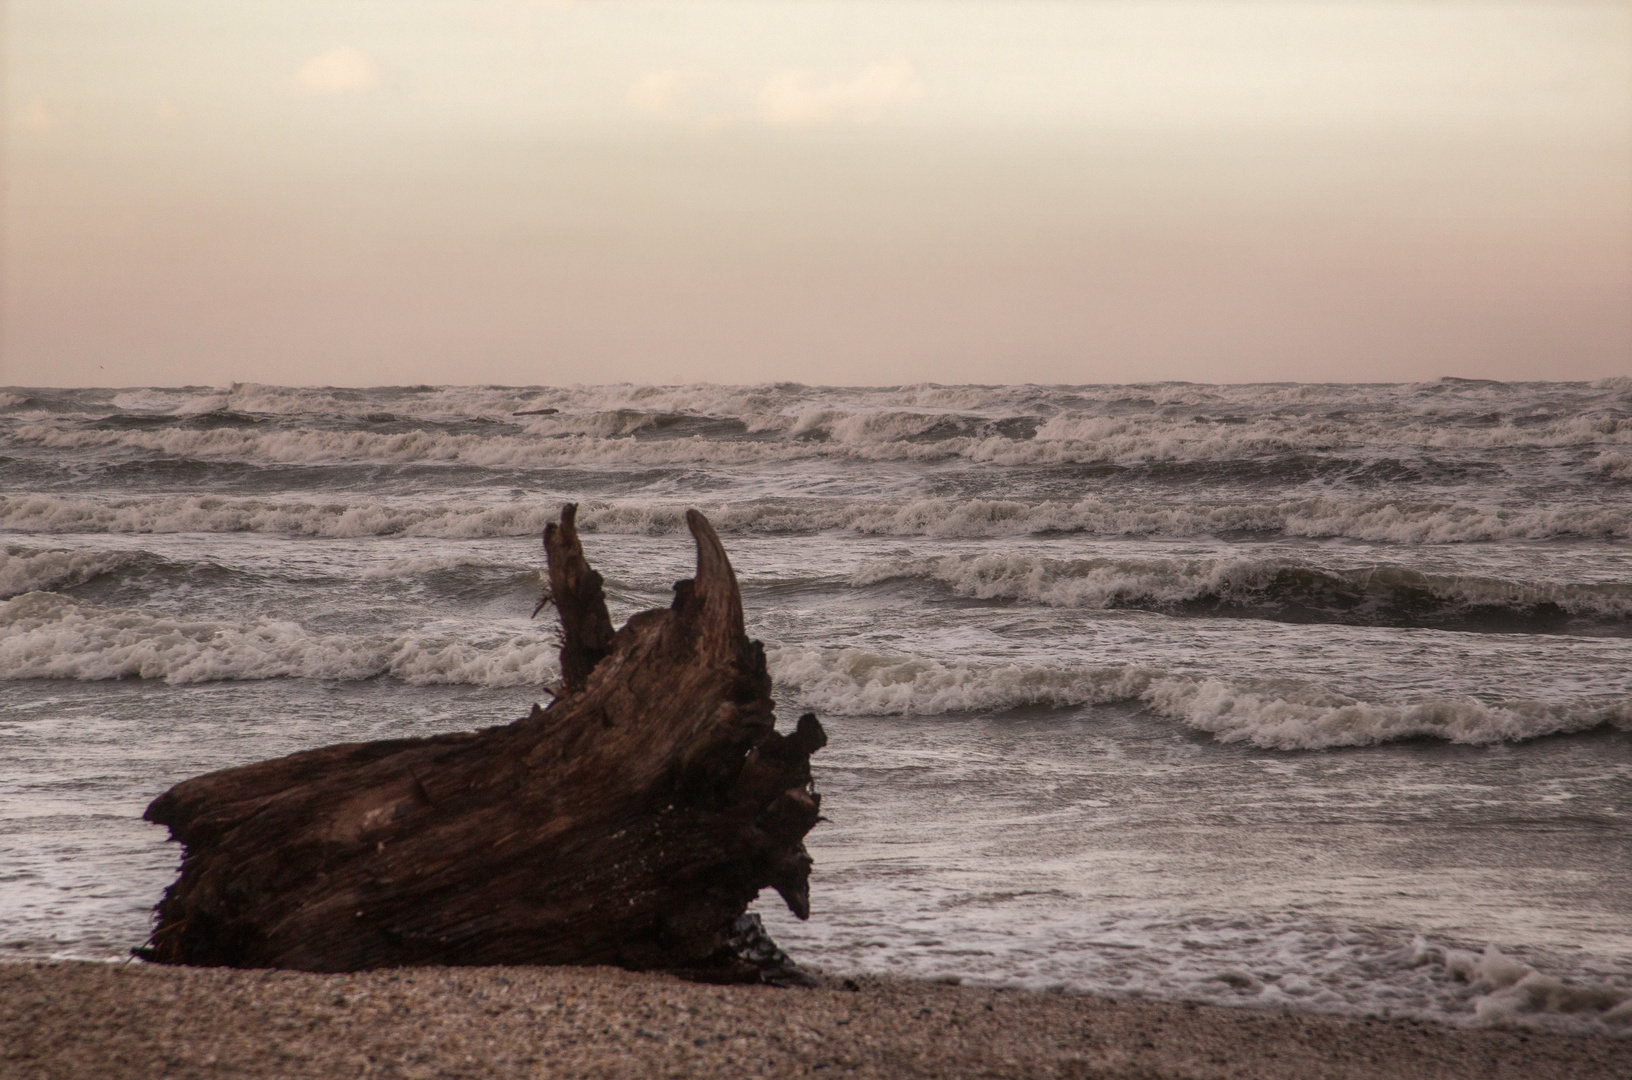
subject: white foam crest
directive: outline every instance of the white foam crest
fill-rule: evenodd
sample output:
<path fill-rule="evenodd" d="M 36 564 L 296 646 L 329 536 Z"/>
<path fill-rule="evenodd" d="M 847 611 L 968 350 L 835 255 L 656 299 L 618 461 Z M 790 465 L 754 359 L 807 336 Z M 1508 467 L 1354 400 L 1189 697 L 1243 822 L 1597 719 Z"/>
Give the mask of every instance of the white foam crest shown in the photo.
<path fill-rule="evenodd" d="M 1134 702 L 1225 742 L 1247 742 L 1267 749 L 1304 750 L 1373 745 L 1402 739 L 1427 738 L 1462 744 L 1491 744 L 1587 730 L 1606 724 L 1632 731 L 1632 700 L 1588 700 L 1556 704 L 1528 700 L 1489 704 L 1461 696 L 1398 704 L 1362 702 L 1308 683 L 1277 679 L 1271 684 L 1181 676 L 1138 665 L 1056 666 L 945 660 L 859 649 L 785 646 L 766 650 L 771 671 L 782 693 L 794 696 L 803 707 L 831 714 L 917 716 L 964 712 L 987 712 L 1034 706 L 1059 707 Z"/>
<path fill-rule="evenodd" d="M 869 412 L 911 410 L 1008 415 L 1049 407 L 1051 388 L 1023 385 L 994 386 L 919 384 L 890 387 L 816 387 L 783 383 L 735 386 L 700 384 L 670 386 L 612 385 L 550 389 L 542 392 L 539 403 L 561 409 L 563 413 L 627 409 L 702 416 L 751 418 L 769 429 L 792 430 L 801 418 L 829 411 L 836 417 Z M 1101 388 L 1118 395 L 1122 387 Z"/>
<path fill-rule="evenodd" d="M 58 550 L 38 551 L 8 549 L 0 551 L 0 599 L 34 591 L 52 591 L 84 583 L 98 576 L 130 566 L 150 557 L 138 552 L 74 552 Z"/>
<path fill-rule="evenodd" d="M 1520 511 L 1464 504 L 1416 507 L 1393 501 L 1369 500 L 1316 499 L 1278 505 L 1286 511 L 1281 530 L 1289 535 L 1315 538 L 1336 537 L 1409 544 L 1473 542 L 1512 539 L 1538 539 L 1560 536 L 1632 538 L 1632 510 L 1608 506 L 1545 508 Z"/>
<path fill-rule="evenodd" d="M 793 419 L 789 432 L 794 435 L 805 435 L 815 432 L 826 431 L 834 421 L 843 418 L 846 414 L 839 410 L 830 408 L 814 408 L 801 413 Z"/>
<path fill-rule="evenodd" d="M 384 413 L 420 418 L 485 416 L 511 413 L 532 403 L 533 393 L 521 388 L 439 387 L 416 392 L 408 388 L 382 388 L 364 391 L 329 388 L 290 387 L 250 383 L 241 383 L 219 388 L 138 388 L 116 394 L 110 403 L 121 411 L 152 415 L 190 416 L 228 410 L 237 412 L 281 416 L 350 417 Z"/>
<path fill-rule="evenodd" d="M 1291 451 L 1325 451 L 1348 448 L 1483 449 L 1523 446 L 1568 447 L 1602 444 L 1632 444 L 1632 419 L 1599 410 L 1522 426 L 1507 422 L 1489 426 L 1465 427 L 1439 422 L 1402 422 L 1396 417 L 1368 420 L 1349 418 L 1339 420 L 1294 416 L 1262 417 L 1240 423 L 1222 424 L 1205 417 L 1104 416 L 1070 411 L 1052 417 L 1039 427 L 1032 440 L 1006 445 L 1011 439 L 987 439 L 965 452 L 974 459 L 1017 464 L 1045 461 L 1073 462 L 1198 461 L 1230 460 Z"/>
<path fill-rule="evenodd" d="M 1405 739 L 1424 738 L 1462 744 L 1483 745 L 1585 731 L 1606 725 L 1632 731 L 1632 700 L 1587 700 L 1571 702 L 1509 701 L 1493 705 L 1465 695 L 1398 704 L 1357 701 L 1313 685 L 1284 683 L 1272 690 L 1254 688 L 1230 680 L 1170 678 L 1154 682 L 1143 698 L 1153 710 L 1226 742 L 1248 742 L 1259 747 L 1283 750 L 1315 750 L 1347 746 L 1366 746 Z"/>
<path fill-rule="evenodd" d="M 1159 505 L 1143 499 L 1085 499 L 1075 502 L 935 498 L 897 502 L 869 500 L 773 500 L 722 504 L 634 501 L 583 501 L 579 517 L 581 529 L 611 533 L 660 534 L 684 532 L 684 509 L 696 505 L 724 532 L 784 532 L 847 530 L 869 535 L 974 538 L 1065 532 L 1110 536 L 1193 536 L 1232 532 L 1277 533 L 1291 536 L 1338 537 L 1404 544 L 1432 544 L 1524 538 L 1577 537 L 1632 538 L 1632 506 L 1598 505 L 1516 511 L 1458 504 L 1412 505 L 1373 499 L 1324 498 L 1273 502 Z M 339 538 L 387 535 L 474 538 L 538 534 L 559 509 L 554 498 L 498 504 L 468 500 L 425 502 L 387 498 L 318 501 L 182 496 L 92 499 L 45 495 L 0 496 L 0 529 L 28 533 L 254 532 Z"/>
<path fill-rule="evenodd" d="M 35 495 L 12 498 L 0 497 L 0 528 L 27 533 L 116 533 L 245 532 L 337 538 L 399 535 L 473 539 L 538 534 L 559 510 L 552 501 L 494 504 L 454 501 L 426 504 L 373 499 L 350 503 L 233 499 L 203 496 L 140 498 L 108 501 Z"/>
<path fill-rule="evenodd" d="M 1150 669 L 1128 666 L 1061 668 L 1014 664 L 997 666 L 961 660 L 948 661 L 846 648 L 777 647 L 766 650 L 770 671 L 783 693 L 794 693 L 805 707 L 837 715 L 934 715 L 952 712 L 995 711 L 1037 705 L 1058 707 L 1132 700 L 1146 692 L 1155 673 Z"/>
<path fill-rule="evenodd" d="M 825 392 L 793 384 L 728 385 L 710 384 L 686 384 L 662 386 L 637 384 L 611 384 L 537 389 L 528 407 L 554 407 L 564 414 L 601 414 L 625 411 L 638 413 L 719 417 L 744 417 L 777 412 L 803 399 L 819 396 Z"/>
<path fill-rule="evenodd" d="M 1604 476 L 1618 478 L 1632 478 L 1632 457 L 1612 451 L 1606 451 L 1599 454 L 1593 463 L 1594 470 Z"/>
<path fill-rule="evenodd" d="M 925 499 L 902 503 L 865 503 L 811 523 L 816 528 L 849 528 L 862 533 L 971 538 L 1059 531 L 1106 535 L 1194 536 L 1230 532 L 1264 532 L 1311 537 L 1337 537 L 1408 544 L 1441 543 L 1563 536 L 1632 537 L 1632 508 L 1613 506 L 1554 508 L 1518 511 L 1462 504 L 1412 505 L 1370 498 L 1323 498 L 1256 503 L 1187 503 L 1166 507 L 1148 500 L 1087 498 L 1076 502 Z"/>
<path fill-rule="evenodd" d="M 795 442 L 771 444 L 695 438 L 654 441 L 623 437 L 578 434 L 549 438 L 509 435 L 496 436 L 428 430 L 388 433 L 368 431 L 257 431 L 231 428 L 149 431 L 70 430 L 43 423 L 19 427 L 13 437 L 18 441 L 61 450 L 121 448 L 191 459 L 214 459 L 293 464 L 364 462 L 418 463 L 440 462 L 491 467 L 537 467 L 568 464 L 619 464 L 658 465 L 688 463 L 745 464 L 819 456 L 820 449 Z"/>
<path fill-rule="evenodd" d="M 588 435 L 602 438 L 625 437 L 653 427 L 672 414 L 624 409 L 578 414 L 562 414 L 528 418 L 528 428 L 532 433 L 549 436 L 574 435 Z"/>
<path fill-rule="evenodd" d="M 957 412 L 1013 415 L 1032 412 L 1047 407 L 1052 393 L 1051 388 L 1033 385 L 960 385 L 916 384 L 899 388 L 888 403 L 918 408 Z"/>
<path fill-rule="evenodd" d="M 1484 1024 L 1521 1024 L 1571 1032 L 1596 1029 L 1606 1034 L 1632 1034 L 1632 989 L 1608 982 L 1565 979 L 1543 973 L 1503 953 L 1491 943 L 1480 953 L 1429 944 L 1419 935 L 1412 944 L 1409 966 L 1438 964 L 1456 981 L 1468 984 L 1477 1021 Z"/>
<path fill-rule="evenodd" d="M 1030 439 L 1015 439 L 997 434 L 956 436 L 931 443 L 888 441 L 849 444 L 851 455 L 873 459 L 931 460 L 955 456 L 978 462 L 1010 466 L 1222 462 L 1299 452 L 1412 453 L 1433 450 L 1486 450 L 1524 447 L 1565 448 L 1632 444 L 1632 419 L 1597 411 L 1541 424 L 1463 427 L 1442 421 L 1401 422 L 1399 418 L 1323 420 L 1299 416 L 1276 416 L 1226 424 L 1203 418 L 1061 414 L 1049 418 Z"/>
<path fill-rule="evenodd" d="M 901 451 L 899 444 L 940 429 L 967 428 L 979 421 L 957 413 L 938 411 L 910 411 L 898 409 L 880 409 L 853 411 L 826 408 L 807 411 L 796 419 L 790 430 L 791 435 L 798 436 L 823 433 L 839 444 L 873 447 L 880 446 Z"/>
<path fill-rule="evenodd" d="M 897 502 L 830 500 L 774 500 L 699 506 L 721 531 L 778 533 L 829 530 L 848 530 L 871 535 L 958 537 L 1013 535 L 1055 530 L 1093 531 L 1071 517 L 1069 504 L 1030 504 L 1018 501 L 926 499 Z M 661 534 L 683 532 L 686 503 L 588 503 L 580 506 L 579 528 L 609 533 Z"/>
<path fill-rule="evenodd" d="M 263 618 L 243 623 L 189 619 L 81 605 L 54 593 L 31 592 L 0 603 L 0 678 L 100 680 L 130 678 L 159 679 L 172 684 L 279 678 L 358 680 L 387 675 L 412 684 L 528 685 L 551 682 L 557 673 L 556 646 L 534 634 L 485 634 L 472 641 L 416 632 L 391 637 L 312 633 L 296 622 Z"/>
<path fill-rule="evenodd" d="M 1463 413 L 1482 415 L 1494 407 L 1514 415 L 1578 416 L 1624 399 L 1629 381 L 1623 375 L 1588 384 L 1520 383 L 1449 379 L 1425 384 L 1358 385 L 1338 384 L 1255 384 L 1221 385 L 1174 383 L 1069 386 L 916 384 L 890 387 L 812 387 L 789 383 L 749 385 L 685 384 L 663 386 L 619 384 L 542 387 L 467 386 L 347 388 L 288 387 L 248 383 L 214 388 L 135 388 L 108 395 L 106 391 L 71 391 L 67 393 L 138 413 L 183 415 L 220 409 L 277 415 L 354 416 L 384 411 L 403 416 L 497 416 L 550 407 L 565 413 L 632 411 L 734 417 L 762 414 L 793 418 L 816 408 L 858 412 L 899 409 L 992 415 L 1030 414 L 1047 417 L 1104 408 L 1119 411 L 1156 407 L 1168 412 L 1190 406 L 1232 410 L 1232 423 L 1269 411 L 1295 412 L 1297 425 L 1339 423 L 1373 414 L 1452 418 Z"/>
<path fill-rule="evenodd" d="M 1520 582 L 1492 578 L 1421 576 L 1421 583 L 1442 599 L 1475 605 L 1498 606 L 1514 609 L 1552 605 L 1569 614 L 1617 618 L 1632 618 L 1632 584 L 1610 583 L 1587 585 L 1571 583 Z M 1389 578 L 1416 584 L 1418 577 L 1405 570 L 1392 569 L 1388 573 Z"/>
<path fill-rule="evenodd" d="M 20 425 L 9 435 L 14 441 L 60 450 L 120 448 L 175 457 L 295 463 L 386 462 L 451 462 L 490 467 L 533 467 L 568 464 L 746 464 L 822 458 L 930 462 L 956 458 L 1008 466 L 1175 462 L 1223 462 L 1296 452 L 1414 453 L 1434 450 L 1632 446 L 1632 420 L 1604 410 L 1573 414 L 1538 423 L 1466 426 L 1434 418 L 1325 419 L 1276 415 L 1223 424 L 1203 417 L 1115 416 L 1063 411 L 1047 419 L 1031 439 L 974 431 L 982 418 L 955 412 L 876 408 L 858 410 L 824 401 L 780 419 L 774 402 L 738 401 L 738 411 L 666 410 L 651 407 L 603 409 L 527 418 L 527 434 L 415 431 L 250 430 L 234 427 L 163 430 L 98 430 L 41 422 Z M 655 439 L 635 436 L 680 415 L 735 418 L 756 432 L 784 432 L 787 438 L 744 440 L 732 436 Z M 223 398 L 142 401 L 174 416 L 256 404 Z M 416 402 L 418 411 L 430 416 L 449 403 Z M 388 401 L 352 411 L 401 410 L 401 403 Z M 752 404 L 774 406 L 767 409 L 740 408 Z"/>
<path fill-rule="evenodd" d="M 1250 424 L 1225 426 L 1202 419 L 1158 419 L 1147 416 L 1101 416 L 1066 412 L 1051 418 L 1038 428 L 1032 441 L 1006 449 L 999 440 L 990 440 L 972 456 L 979 460 L 1003 461 L 1034 451 L 1050 460 L 1078 462 L 1152 460 L 1213 460 L 1254 456 L 1293 449 L 1322 450 L 1349 444 L 1351 436 L 1341 427 L 1329 424 L 1293 425 L 1282 419 L 1261 420 Z"/>
<path fill-rule="evenodd" d="M 497 418 L 550 407 L 565 413 L 614 414 L 623 411 L 654 414 L 677 413 L 730 416 L 778 408 L 787 399 L 811 392 L 803 387 L 692 385 L 656 386 L 633 384 L 562 387 L 442 386 L 432 387 L 384 387 L 364 389 L 289 387 L 241 382 L 225 388 L 144 388 L 122 391 L 110 403 L 123 411 L 153 415 L 192 415 L 224 410 L 278 416 L 357 417 L 383 413 L 412 418 Z"/>
<path fill-rule="evenodd" d="M 146 414 L 163 414 L 172 412 L 196 397 L 186 389 L 138 388 L 117 393 L 111 401 L 112 406 L 122 411 Z M 212 393 L 211 398 L 220 396 Z"/>
<path fill-rule="evenodd" d="M 778 941 L 829 970 L 864 970 L 928 979 L 954 977 L 965 984 L 1083 991 L 1120 998 L 1191 1001 L 1229 1007 L 1420 1019 L 1467 1026 L 1500 1024 L 1578 1034 L 1632 1036 L 1632 972 L 1623 964 L 1536 950 L 1533 959 L 1548 975 L 1489 946 L 1483 955 L 1417 938 L 1407 943 L 1399 931 L 1350 926 L 1292 914 L 1180 915 L 1147 911 L 1107 911 L 1096 900 L 1016 880 L 995 889 L 859 885 L 853 879 L 830 883 L 824 895 L 825 919 L 800 923 L 771 907 L 765 914 Z M 1447 969 L 1446 957 L 1453 957 L 1459 974 Z"/>
<path fill-rule="evenodd" d="M 0 392 L 0 410 L 12 408 L 24 404 L 30 400 L 29 396 L 8 392 Z"/>
<path fill-rule="evenodd" d="M 961 554 L 924 558 L 894 558 L 865 561 L 851 576 L 850 583 L 859 588 L 894 579 L 923 579 L 944 583 L 959 595 L 981 599 L 1020 599 L 1057 607 L 1106 608 L 1132 603 L 1172 603 L 1251 590 L 1252 585 L 1270 579 L 1285 560 L 1222 559 L 1160 560 L 1097 559 L 1089 560 L 1056 560 L 1015 553 L 990 553 L 974 555 Z"/>
<path fill-rule="evenodd" d="M 1016 553 L 988 553 L 868 560 L 850 576 L 850 584 L 859 588 L 898 578 L 941 582 L 958 595 L 981 599 L 1015 599 L 1057 607 L 1100 609 L 1139 604 L 1175 604 L 1204 599 L 1250 604 L 1274 589 L 1285 594 L 1281 599 L 1297 599 L 1298 576 L 1310 586 L 1309 600 L 1320 601 L 1314 591 L 1342 583 L 1358 593 L 1410 592 L 1429 595 L 1445 603 L 1505 608 L 1516 612 L 1549 604 L 1572 614 L 1620 618 L 1632 617 L 1632 586 L 1611 584 L 1538 583 L 1463 576 L 1428 575 L 1390 565 L 1325 570 L 1286 558 L 1099 559 L 1061 560 Z"/>

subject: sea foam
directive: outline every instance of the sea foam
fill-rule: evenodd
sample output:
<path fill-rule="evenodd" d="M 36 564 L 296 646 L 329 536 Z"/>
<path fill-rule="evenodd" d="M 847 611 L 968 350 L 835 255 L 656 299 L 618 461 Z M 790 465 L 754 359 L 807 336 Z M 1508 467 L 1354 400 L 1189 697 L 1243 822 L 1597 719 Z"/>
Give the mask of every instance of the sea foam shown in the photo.
<path fill-rule="evenodd" d="M 840 530 L 864 535 L 975 538 L 1070 533 L 1100 536 L 1200 536 L 1238 533 L 1317 538 L 1342 538 L 1401 544 L 1434 544 L 1513 539 L 1632 538 L 1632 506 L 1595 504 L 1516 510 L 1451 502 L 1425 502 L 1332 496 L 1261 501 L 1187 501 L 1168 505 L 1146 498 L 1089 497 L 1077 500 L 777 498 L 728 502 L 583 499 L 578 519 L 582 531 L 616 534 L 684 534 L 687 506 L 701 508 L 722 533 L 795 533 Z M 465 538 L 535 535 L 558 513 L 558 500 L 575 497 L 569 492 L 501 503 L 455 498 L 424 500 L 385 497 L 237 498 L 192 495 L 92 498 L 45 494 L 0 496 L 0 529 L 26 533 L 110 533 L 247 532 L 341 538 L 392 535 Z"/>
<path fill-rule="evenodd" d="M 57 550 L 36 551 L 17 548 L 0 549 L 0 600 L 33 591 L 54 591 L 85 583 L 103 575 L 120 573 L 150 565 L 161 560 L 145 552 L 92 551 L 76 552 Z"/>
<path fill-rule="evenodd" d="M 931 462 L 958 459 L 1006 466 L 1121 465 L 1248 460 L 1292 452 L 1366 451 L 1373 454 L 1394 450 L 1616 447 L 1632 444 L 1632 420 L 1582 417 L 1535 427 L 1446 431 L 1432 425 L 1383 425 L 1330 429 L 1282 419 L 1227 426 L 1203 420 L 1159 420 L 1095 417 L 1049 419 L 1030 437 L 1009 437 L 979 418 L 874 412 L 839 415 L 828 409 L 809 428 L 793 417 L 785 426 L 785 438 L 746 439 L 735 437 L 642 438 L 640 433 L 662 426 L 663 417 L 594 414 L 589 417 L 543 417 L 526 424 L 526 432 L 453 432 L 424 427 L 393 432 L 299 428 L 264 431 L 237 425 L 168 427 L 160 430 L 65 427 L 55 423 L 26 423 L 12 430 L 7 442 L 59 451 L 122 450 L 180 458 L 284 464 L 388 463 L 454 463 L 484 467 L 530 468 L 581 465 L 745 465 L 828 458 L 873 461 Z M 762 433 L 782 426 L 761 417 L 741 422 Z"/>
<path fill-rule="evenodd" d="M 1181 676 L 1143 665 L 1062 665 L 998 664 L 936 659 L 855 649 L 784 647 L 767 651 L 780 692 L 805 707 L 827 714 L 921 716 L 965 712 L 990 712 L 1034 706 L 1062 707 L 1129 702 L 1221 740 L 1283 750 L 1315 750 L 1419 738 L 1478 745 L 1584 731 L 1603 726 L 1632 730 L 1632 699 L 1593 698 L 1557 703 L 1523 700 L 1489 703 L 1467 696 L 1442 696 L 1397 703 L 1360 701 L 1313 684 L 1276 680 L 1271 687 L 1246 680 Z"/>
<path fill-rule="evenodd" d="M 1187 677 L 1142 665 L 1028 665 L 949 660 L 848 648 L 831 649 L 771 645 L 766 654 L 784 706 L 840 715 L 925 716 L 1022 708 L 1131 703 L 1222 740 L 1291 751 L 1369 745 L 1413 737 L 1479 745 L 1581 731 L 1606 725 L 1632 731 L 1632 700 L 1591 699 L 1559 703 L 1520 700 L 1489 703 L 1468 697 L 1440 697 L 1405 703 L 1363 702 L 1309 684 Z M 135 677 L 181 684 L 226 680 L 300 678 L 352 681 L 386 676 L 417 685 L 544 686 L 557 676 L 556 644 L 537 630 L 456 635 L 415 631 L 392 635 L 317 633 L 294 621 L 262 618 L 240 622 L 185 618 L 83 604 L 55 593 L 28 592 L 0 604 L 0 677 L 93 680 Z"/>
<path fill-rule="evenodd" d="M 1425 574 L 1403 566 L 1385 564 L 1331 569 L 1284 557 L 1158 559 L 1103 558 L 1072 560 L 1048 559 L 1021 553 L 993 553 L 871 560 L 861 565 L 849 579 L 854 586 L 867 586 L 890 580 L 913 579 L 938 582 L 958 595 L 981 599 L 1012 599 L 1059 607 L 1102 609 L 1125 607 L 1171 608 L 1204 603 L 1254 610 L 1292 606 L 1303 612 L 1359 622 L 1437 619 L 1477 615 L 1487 619 L 1505 616 L 1514 621 L 1546 617 L 1553 612 L 1616 623 L 1632 619 L 1632 585 L 1621 583 L 1590 584 L 1516 581 L 1468 575 Z"/>
<path fill-rule="evenodd" d="M 1632 990 L 1616 982 L 1562 978 L 1541 972 L 1489 945 L 1481 952 L 1432 945 L 1420 936 L 1415 937 L 1406 960 L 1409 966 L 1438 965 L 1455 981 L 1467 984 L 1476 1021 L 1486 1024 L 1521 1024 L 1572 1033 L 1591 1029 L 1614 1035 L 1632 1034 Z"/>
<path fill-rule="evenodd" d="M 443 634 L 356 635 L 314 633 L 295 621 L 263 618 L 242 622 L 182 618 L 80 604 L 58 594 L 31 591 L 0 604 L 0 679 L 60 678 L 84 680 L 135 678 L 160 680 L 172 684 L 293 677 L 349 681 L 389 676 L 411 684 L 467 684 L 487 686 L 545 685 L 557 676 L 556 645 L 539 633 L 491 633 L 456 637 Z"/>

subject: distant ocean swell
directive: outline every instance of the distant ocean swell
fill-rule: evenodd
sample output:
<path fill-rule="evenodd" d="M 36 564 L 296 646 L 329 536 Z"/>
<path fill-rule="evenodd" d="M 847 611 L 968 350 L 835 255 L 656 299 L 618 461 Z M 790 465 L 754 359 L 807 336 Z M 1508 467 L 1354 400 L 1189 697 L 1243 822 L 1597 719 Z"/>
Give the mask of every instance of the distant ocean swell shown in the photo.
<path fill-rule="evenodd" d="M 270 463 L 431 462 L 515 468 L 573 465 L 758 464 L 834 457 L 867 460 L 931 461 L 952 459 L 1011 466 L 1163 462 L 1219 462 L 1301 452 L 1471 450 L 1516 448 L 1600 450 L 1589 471 L 1615 476 L 1621 468 L 1619 447 L 1632 446 L 1632 420 L 1603 412 L 1562 417 L 1531 425 L 1466 426 L 1424 422 L 1326 422 L 1305 417 L 1272 417 L 1231 422 L 1209 417 L 1129 417 L 1086 415 L 998 418 L 938 413 L 871 411 L 844 412 L 828 409 L 811 416 L 716 417 L 618 412 L 478 425 L 506 430 L 470 430 L 472 422 L 461 421 L 450 430 L 422 421 L 406 425 L 394 413 L 341 430 L 295 426 L 239 414 L 156 418 L 151 422 L 120 416 L 66 425 L 61 418 L 15 426 L 7 438 L 12 444 L 63 451 L 120 450 L 182 458 Z M 404 430 L 372 430 L 393 424 Z"/>
<path fill-rule="evenodd" d="M 1475 744 L 1523 740 L 1608 726 L 1632 731 L 1632 701 L 1604 698 L 1559 702 L 1516 700 L 1491 703 L 1468 697 L 1436 697 L 1409 703 L 1360 702 L 1314 685 L 1178 676 L 1147 665 L 1023 665 L 940 660 L 866 650 L 771 646 L 767 657 L 786 706 L 843 715 L 913 716 L 1118 703 L 1133 703 L 1222 740 L 1290 751 L 1369 745 L 1414 737 Z M 292 620 L 262 619 L 238 622 L 178 617 L 82 604 L 56 593 L 29 592 L 0 603 L 0 669 L 7 679 L 63 678 L 81 680 L 140 678 L 183 684 L 225 680 L 297 678 L 349 681 L 389 676 L 413 685 L 462 684 L 495 687 L 541 687 L 556 678 L 555 643 L 541 631 L 376 634 L 314 633 Z"/>
<path fill-rule="evenodd" d="M 386 411 L 406 417 L 507 417 L 553 407 L 561 413 L 636 412 L 650 414 L 706 414 L 720 416 L 807 415 L 865 407 L 940 411 L 1000 410 L 1015 415 L 1104 407 L 1142 411 L 1200 407 L 1241 410 L 1303 410 L 1313 415 L 1340 408 L 1344 416 L 1370 413 L 1403 414 L 1434 418 L 1465 410 L 1498 423 L 1504 410 L 1533 407 L 1539 393 L 1542 405 L 1585 401 L 1601 408 L 1632 407 L 1632 377 L 1620 376 L 1585 384 L 1515 383 L 1447 378 L 1432 382 L 1362 386 L 1335 384 L 1276 384 L 1230 385 L 1181 383 L 1081 386 L 921 384 L 873 388 L 812 387 L 788 382 L 754 386 L 617 384 L 567 387 L 423 386 L 369 388 L 295 387 L 242 383 L 223 388 L 143 388 L 124 390 L 15 389 L 0 393 L 0 410 L 97 417 L 110 409 L 149 415 L 200 415 L 225 412 L 279 416 L 307 415 L 365 417 Z"/>
<path fill-rule="evenodd" d="M 579 520 L 584 531 L 629 534 L 683 533 L 686 506 L 702 508 L 722 532 L 775 534 L 843 530 L 866 535 L 971 538 L 1067 533 L 1106 536 L 1187 536 L 1239 533 L 1413 544 L 1552 538 L 1632 539 L 1632 500 L 1510 510 L 1462 502 L 1331 496 L 1314 498 L 1213 502 L 1144 496 L 1104 497 L 1069 500 L 1038 500 L 925 498 L 896 501 L 831 498 L 671 502 L 585 500 Z M 0 496 L 0 529 L 29 533 L 115 533 L 248 532 L 337 538 L 400 535 L 467 539 L 538 534 L 570 492 L 502 504 L 457 498 L 418 500 L 409 497 L 245 498 L 187 495 L 85 498 L 43 494 Z"/>

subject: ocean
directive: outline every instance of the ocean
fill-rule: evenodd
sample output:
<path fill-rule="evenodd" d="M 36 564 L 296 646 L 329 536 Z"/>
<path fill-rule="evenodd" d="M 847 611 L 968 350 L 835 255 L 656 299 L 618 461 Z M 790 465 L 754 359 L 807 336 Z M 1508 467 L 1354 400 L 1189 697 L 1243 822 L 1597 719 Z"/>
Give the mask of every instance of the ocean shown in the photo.
<path fill-rule="evenodd" d="M 693 571 L 683 511 L 698 507 L 719 529 L 742 584 L 749 634 L 765 641 L 783 725 L 815 710 L 832 739 L 814 761 L 828 819 L 811 833 L 813 917 L 800 924 L 768 893 L 755 905 L 782 946 L 815 967 L 1171 1000 L 1632 1034 L 1632 378 L 1588 384 L 1445 381 L 1408 385 L 718 386 L 0 389 L 0 954 L 118 959 L 147 937 L 150 908 L 178 869 L 178 850 L 139 816 L 150 799 L 190 775 L 331 743 L 469 729 L 521 718 L 556 675 L 554 620 L 528 618 L 542 588 L 541 528 L 574 500 L 588 558 L 605 575 L 614 621 L 669 601 L 672 583 Z"/>

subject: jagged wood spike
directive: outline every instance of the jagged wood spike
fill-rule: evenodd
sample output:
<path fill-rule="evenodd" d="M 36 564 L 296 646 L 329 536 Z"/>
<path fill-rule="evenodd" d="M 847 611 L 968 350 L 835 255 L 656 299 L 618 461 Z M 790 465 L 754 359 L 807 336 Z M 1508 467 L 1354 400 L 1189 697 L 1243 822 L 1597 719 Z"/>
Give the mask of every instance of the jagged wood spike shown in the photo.
<path fill-rule="evenodd" d="M 688 510 L 684 516 L 697 545 L 697 572 L 693 588 L 698 607 L 696 630 L 702 647 L 716 654 L 733 648 L 746 639 L 739 587 L 733 570 L 717 534 L 706 518 L 696 510 Z"/>
<path fill-rule="evenodd" d="M 556 605 L 563 628 L 563 642 L 560 654 L 563 682 L 568 693 L 581 689 L 590 672 L 609 651 L 614 633 L 606 606 L 601 575 L 592 569 L 584 556 L 575 525 L 577 505 L 570 503 L 563 506 L 560 522 L 547 524 L 544 534 L 549 586 L 545 597 Z M 535 615 L 547 600 L 541 599 Z"/>
<path fill-rule="evenodd" d="M 551 593 L 562 622 L 563 687 L 555 702 L 508 726 L 429 738 L 330 747 L 203 776 L 178 785 L 154 801 L 145 816 L 168 827 L 185 850 L 181 875 L 162 898 L 146 958 L 161 962 L 339 971 L 411 963 L 601 963 L 675 970 L 710 978 L 759 978 L 732 954 L 730 941 L 749 940 L 738 920 L 761 887 L 774 887 L 801 919 L 809 915 L 809 861 L 802 838 L 820 817 L 808 757 L 826 741 L 819 723 L 808 713 L 788 736 L 777 733 L 763 648 L 744 633 L 740 591 L 718 536 L 700 513 L 686 515 L 698 549 L 697 578 L 677 584 L 672 608 L 642 612 L 612 633 L 600 577 L 586 562 L 570 503 L 544 535 Z"/>

